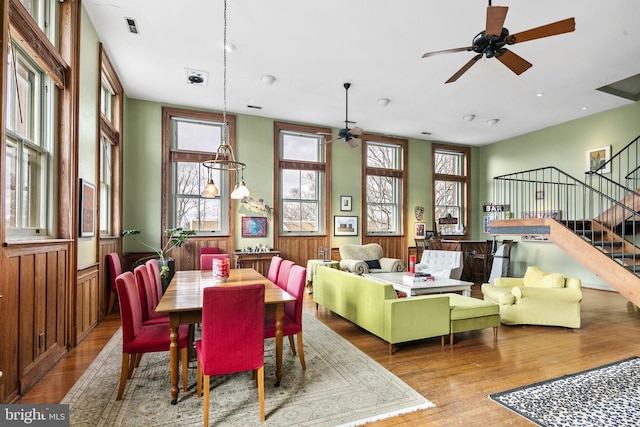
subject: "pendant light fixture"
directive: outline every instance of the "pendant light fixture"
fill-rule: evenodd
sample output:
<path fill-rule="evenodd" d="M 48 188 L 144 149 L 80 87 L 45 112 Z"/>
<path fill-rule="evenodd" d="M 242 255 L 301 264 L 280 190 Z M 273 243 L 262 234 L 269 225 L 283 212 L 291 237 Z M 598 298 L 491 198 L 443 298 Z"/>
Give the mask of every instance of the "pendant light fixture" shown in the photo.
<path fill-rule="evenodd" d="M 223 115 L 222 138 L 214 157 L 202 163 L 203 166 L 209 169 L 209 175 L 207 185 L 201 194 L 202 197 L 214 197 L 220 193 L 214 182 L 212 176 L 212 170 L 217 170 L 230 172 L 235 171 L 236 187 L 232 193 L 231 198 L 241 198 L 249 196 L 249 191 L 244 182 L 243 172 L 247 165 L 236 160 L 233 148 L 229 144 L 228 140 L 229 134 L 229 128 L 226 116 L 227 104 L 227 4 L 227 0 L 224 0 L 224 11 L 223 66 Z M 242 173 L 242 181 L 238 186 L 238 170 Z"/>

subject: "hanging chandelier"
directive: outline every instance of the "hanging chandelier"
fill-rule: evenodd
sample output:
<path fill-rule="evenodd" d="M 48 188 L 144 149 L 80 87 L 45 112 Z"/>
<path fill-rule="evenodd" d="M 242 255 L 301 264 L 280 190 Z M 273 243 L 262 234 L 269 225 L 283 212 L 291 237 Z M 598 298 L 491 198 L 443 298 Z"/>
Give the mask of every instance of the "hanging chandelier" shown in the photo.
<path fill-rule="evenodd" d="M 248 197 L 250 193 L 244 181 L 244 171 L 246 164 L 236 160 L 235 154 L 233 148 L 228 142 L 229 132 L 229 127 L 226 116 L 227 104 L 227 1 L 224 0 L 224 16 L 223 57 L 223 121 L 221 142 L 212 158 L 203 162 L 202 165 L 208 169 L 208 182 L 201 194 L 202 197 L 212 198 L 219 194 L 219 190 L 213 181 L 212 170 L 218 170 L 228 172 L 235 172 L 235 187 L 230 196 L 233 199 L 241 199 L 244 197 Z M 238 172 L 241 172 L 241 181 L 238 180 Z"/>

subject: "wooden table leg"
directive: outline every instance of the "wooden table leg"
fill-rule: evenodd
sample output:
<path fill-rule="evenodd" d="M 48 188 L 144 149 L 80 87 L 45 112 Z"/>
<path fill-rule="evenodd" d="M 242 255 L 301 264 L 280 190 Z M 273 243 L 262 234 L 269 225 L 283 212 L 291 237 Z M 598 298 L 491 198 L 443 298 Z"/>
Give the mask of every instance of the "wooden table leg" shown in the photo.
<path fill-rule="evenodd" d="M 282 376 L 282 364 L 283 342 L 283 321 L 282 321 L 284 314 L 284 303 L 278 303 L 276 306 L 275 324 L 276 330 L 275 336 L 276 346 L 276 381 L 275 386 L 279 387 Z M 177 376 L 176 381 L 177 383 Z"/>
<path fill-rule="evenodd" d="M 171 312 L 170 321 L 170 367 L 171 389 L 171 404 L 173 405 L 177 404 L 178 394 L 179 394 L 178 379 L 179 341 L 178 326 L 179 328 L 179 319 Z"/>

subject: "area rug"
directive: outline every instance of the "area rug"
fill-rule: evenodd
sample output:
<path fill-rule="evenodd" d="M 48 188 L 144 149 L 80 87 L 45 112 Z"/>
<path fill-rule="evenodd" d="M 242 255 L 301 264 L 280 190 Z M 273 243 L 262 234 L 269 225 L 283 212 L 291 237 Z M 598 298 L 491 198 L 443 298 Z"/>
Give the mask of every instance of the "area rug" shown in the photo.
<path fill-rule="evenodd" d="M 515 389 L 489 395 L 491 399 L 541 426 L 614 426 L 618 427 L 627 426 L 637 427 L 640 423 L 640 358 L 634 357 L 593 369 Z"/>
<path fill-rule="evenodd" d="M 273 339 L 265 340 L 265 423 L 260 423 L 257 392 L 250 372 L 211 378 L 210 423 L 216 425 L 239 426 L 351 426 L 436 406 L 308 313 L 303 313 L 303 333 L 306 371 L 302 370 L 298 357 L 291 354 L 288 338 L 283 341 L 283 377 L 280 387 L 275 387 L 275 343 Z M 116 401 L 121 359 L 121 332 L 119 329 L 96 359 L 61 402 L 70 405 L 70 424 L 76 426 L 180 426 L 203 425 L 203 400 L 195 396 L 196 363 L 191 362 L 189 372 L 189 390 L 185 393 L 181 391 L 177 405 L 170 405 L 169 352 L 149 354 L 143 356 L 140 366 L 128 382 L 122 401 Z"/>

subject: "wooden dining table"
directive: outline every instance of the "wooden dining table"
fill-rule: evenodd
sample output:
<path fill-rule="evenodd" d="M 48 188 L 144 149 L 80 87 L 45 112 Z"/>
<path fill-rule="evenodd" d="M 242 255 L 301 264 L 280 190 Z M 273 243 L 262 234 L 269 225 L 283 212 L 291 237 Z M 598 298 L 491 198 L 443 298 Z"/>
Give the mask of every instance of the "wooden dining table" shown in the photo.
<path fill-rule="evenodd" d="M 240 286 L 258 283 L 263 283 L 265 287 L 265 307 L 275 311 L 276 325 L 276 386 L 279 386 L 282 376 L 282 350 L 283 344 L 282 321 L 285 303 L 295 301 L 295 298 L 252 268 L 231 269 L 228 279 L 222 281 L 215 278 L 211 270 L 203 271 L 199 270 L 177 271 L 156 308 L 157 312 L 170 314 L 170 366 L 171 388 L 171 403 L 176 405 L 179 393 L 178 380 L 179 339 L 178 332 L 179 325 L 200 323 L 202 319 L 203 289 L 207 287 L 220 286 Z"/>

